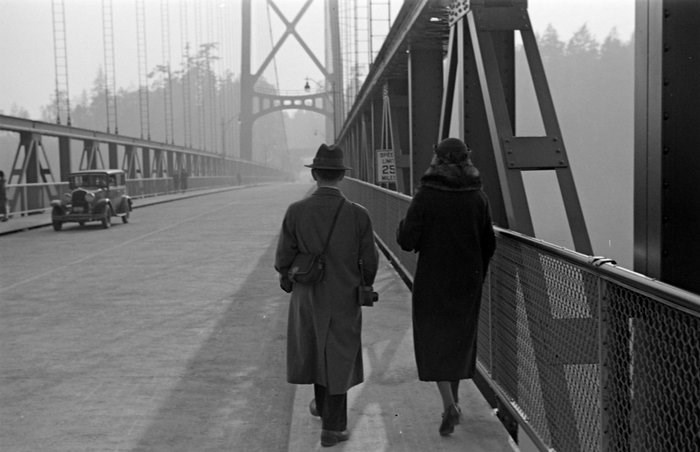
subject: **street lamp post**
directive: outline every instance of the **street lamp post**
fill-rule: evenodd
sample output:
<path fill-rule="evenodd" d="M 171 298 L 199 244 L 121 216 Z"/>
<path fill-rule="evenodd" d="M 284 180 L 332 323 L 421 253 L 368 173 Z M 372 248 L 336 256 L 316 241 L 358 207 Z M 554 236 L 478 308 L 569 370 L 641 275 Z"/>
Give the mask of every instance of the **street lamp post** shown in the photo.
<path fill-rule="evenodd" d="M 311 92 L 311 87 L 309 82 L 312 81 L 316 84 L 319 89 L 319 91 L 324 93 L 330 106 L 331 111 L 327 113 L 326 124 L 326 139 L 331 132 L 334 141 L 336 137 L 336 108 L 335 93 L 332 82 L 330 82 L 331 86 L 330 90 L 326 88 L 325 82 L 321 83 L 308 77 L 305 78 L 304 90 L 307 94 Z M 332 120 L 332 128 L 328 127 L 327 121 L 328 123 L 329 116 Z"/>

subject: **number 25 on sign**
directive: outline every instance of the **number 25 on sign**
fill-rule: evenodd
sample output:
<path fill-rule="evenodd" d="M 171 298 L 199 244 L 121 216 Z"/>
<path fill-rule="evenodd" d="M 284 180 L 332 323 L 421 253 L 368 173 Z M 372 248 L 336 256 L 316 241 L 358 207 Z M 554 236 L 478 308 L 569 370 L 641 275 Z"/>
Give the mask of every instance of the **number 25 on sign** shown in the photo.
<path fill-rule="evenodd" d="M 381 149 L 376 151 L 377 159 L 377 182 L 381 183 L 396 182 L 396 175 L 394 151 L 390 149 Z"/>

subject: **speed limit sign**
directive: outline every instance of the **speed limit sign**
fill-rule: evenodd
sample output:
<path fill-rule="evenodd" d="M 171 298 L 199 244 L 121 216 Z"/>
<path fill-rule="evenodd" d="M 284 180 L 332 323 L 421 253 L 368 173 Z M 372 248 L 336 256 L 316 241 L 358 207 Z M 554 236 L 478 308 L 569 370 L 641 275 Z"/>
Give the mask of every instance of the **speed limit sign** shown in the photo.
<path fill-rule="evenodd" d="M 384 183 L 396 182 L 396 170 L 394 152 L 392 149 L 382 149 L 376 150 L 377 158 L 377 182 Z"/>

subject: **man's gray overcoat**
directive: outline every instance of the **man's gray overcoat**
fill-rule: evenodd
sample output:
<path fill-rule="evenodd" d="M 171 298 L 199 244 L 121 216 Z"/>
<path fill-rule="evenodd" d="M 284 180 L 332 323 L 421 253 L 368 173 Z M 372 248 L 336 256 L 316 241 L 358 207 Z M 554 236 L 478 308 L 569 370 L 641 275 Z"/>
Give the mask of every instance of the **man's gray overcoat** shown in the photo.
<path fill-rule="evenodd" d="M 326 253 L 326 272 L 323 280 L 315 285 L 294 284 L 289 307 L 287 350 L 287 379 L 292 384 L 318 384 L 326 387 L 330 394 L 344 394 L 351 387 L 363 381 L 363 370 L 361 338 L 362 311 L 356 300 L 355 290 L 360 284 L 358 261 L 362 257 L 366 282 L 369 286 L 373 283 L 378 264 L 378 253 L 375 245 L 371 221 L 365 207 L 346 201 L 340 213 Z M 320 253 L 329 230 L 337 207 L 344 197 L 340 190 L 329 187 L 320 187 L 308 197 L 290 205 L 285 215 L 276 253 L 275 269 L 281 274 L 285 274 L 291 265 L 297 252 Z"/>

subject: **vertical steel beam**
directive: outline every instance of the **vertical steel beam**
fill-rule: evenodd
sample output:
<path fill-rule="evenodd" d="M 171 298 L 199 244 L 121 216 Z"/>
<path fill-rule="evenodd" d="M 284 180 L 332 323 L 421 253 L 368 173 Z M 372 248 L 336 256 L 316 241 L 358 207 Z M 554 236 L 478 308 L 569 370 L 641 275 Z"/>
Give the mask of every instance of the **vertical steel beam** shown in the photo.
<path fill-rule="evenodd" d="M 20 132 L 20 142 L 17 148 L 11 169 L 8 176 L 8 184 L 15 184 L 48 182 L 54 180 L 50 168 L 49 162 L 42 144 L 42 137 L 39 133 L 25 132 Z M 43 207 L 42 192 L 38 190 L 30 190 L 22 202 L 21 210 L 39 210 Z M 10 200 L 12 210 L 16 210 L 17 198 Z M 46 191 L 49 197 L 58 195 L 52 192 L 51 187 L 46 187 Z M 20 156 L 22 156 L 20 165 L 17 164 L 20 162 Z"/>
<path fill-rule="evenodd" d="M 691 1 L 639 0 L 636 7 L 635 154 L 634 269 L 639 272 L 696 293 L 700 293 L 700 282 L 695 271 L 700 265 L 700 243 L 697 239 L 697 232 L 700 221 L 700 195 L 697 189 L 697 175 L 700 171 L 700 130 L 697 119 L 700 115 L 700 90 L 697 85 L 700 75 L 700 3 Z"/>
<path fill-rule="evenodd" d="M 451 27 L 447 59 L 448 63 L 447 83 L 443 96 L 443 109 L 441 113 L 440 140 L 452 136 L 463 139 L 472 151 L 472 158 L 481 173 L 485 191 L 490 200 L 493 222 L 501 227 L 508 228 L 509 224 L 495 156 L 488 124 L 472 40 L 465 20 L 460 20 Z M 514 114 L 514 104 L 506 105 L 509 117 Z M 510 79 L 501 77 L 501 83 L 515 83 Z M 504 45 L 499 39 L 496 45 Z"/>
<path fill-rule="evenodd" d="M 131 145 L 126 145 L 123 159 L 122 168 L 126 173 L 128 179 L 134 179 L 138 177 L 137 172 L 137 168 L 138 166 L 136 156 L 135 146 Z"/>
<path fill-rule="evenodd" d="M 394 151 L 396 163 L 396 175 L 397 191 L 408 195 L 411 184 L 411 166 L 409 124 L 410 122 L 408 104 L 408 78 L 402 78 L 390 79 L 387 84 L 388 86 L 387 92 L 390 99 L 390 104 L 391 130 L 389 130 L 391 139 L 391 147 Z"/>
<path fill-rule="evenodd" d="M 488 127 L 505 209 L 508 221 L 509 228 L 533 237 L 535 234 L 520 170 L 512 170 L 506 160 L 504 145 L 515 136 L 513 113 L 514 97 L 507 94 L 513 85 L 514 69 L 505 81 L 498 61 L 497 42 L 501 34 L 479 31 L 474 12 L 469 12 L 467 16 L 470 38 L 483 98 Z M 514 61 L 512 50 L 513 32 L 508 32 L 510 42 L 508 60 L 512 66 Z"/>
<path fill-rule="evenodd" d="M 167 167 L 167 174 L 170 178 L 171 177 L 175 174 L 175 152 L 173 151 L 166 151 Z"/>
<path fill-rule="evenodd" d="M 104 161 L 101 154 L 99 147 L 99 142 L 95 140 L 90 139 L 84 140 L 83 149 L 79 166 L 79 170 L 90 169 L 96 169 L 100 167 L 104 167 Z M 98 166 L 98 160 L 100 164 Z"/>
<path fill-rule="evenodd" d="M 141 149 L 142 155 L 142 178 L 152 178 L 152 172 L 150 154 L 150 149 L 144 145 Z"/>
<path fill-rule="evenodd" d="M 154 176 L 159 178 L 163 176 L 163 167 L 164 169 L 163 160 L 163 151 L 160 149 L 153 149 L 153 154 L 152 169 L 150 173 L 152 178 Z"/>
<path fill-rule="evenodd" d="M 108 146 L 108 156 L 109 168 L 114 169 L 118 168 L 118 148 L 116 143 L 109 143 Z"/>
<path fill-rule="evenodd" d="M 370 108 L 365 110 L 361 116 L 361 128 L 362 138 L 361 142 L 362 148 L 362 153 L 364 157 L 362 179 L 370 182 L 373 170 L 373 155 L 372 136 L 371 129 L 372 125 L 371 118 L 371 105 Z"/>
<path fill-rule="evenodd" d="M 332 135 L 329 134 L 330 128 L 326 119 L 326 136 L 332 136 L 334 141 L 337 139 L 337 135 L 343 124 L 345 108 L 344 104 L 343 71 L 343 66 L 341 56 L 340 31 L 339 21 L 338 0 L 326 0 L 326 17 L 327 25 L 325 41 L 326 43 L 326 48 L 330 48 L 330 52 L 326 52 L 326 68 L 329 68 L 329 76 L 331 87 L 331 94 L 333 101 L 333 114 Z"/>
<path fill-rule="evenodd" d="M 442 48 L 436 47 L 424 47 L 413 45 L 408 56 L 409 66 L 408 74 L 409 110 L 409 146 L 410 160 L 408 194 L 413 194 L 430 162 L 433 154 L 433 145 L 438 142 L 439 134 L 441 103 L 441 95 L 443 91 L 443 75 L 441 70 L 442 66 Z"/>
<path fill-rule="evenodd" d="M 13 169 L 10 175 L 10 180 L 14 175 L 18 176 L 18 183 L 39 183 L 39 160 L 37 157 L 38 151 L 37 147 L 41 140 L 41 135 L 28 132 L 20 132 L 20 145 L 18 149 L 17 156 L 24 148 L 24 157 L 21 169 L 13 165 Z"/>
<path fill-rule="evenodd" d="M 58 137 L 59 155 L 59 161 L 60 181 L 67 181 L 70 173 L 72 171 L 70 139 L 67 137 Z"/>
<path fill-rule="evenodd" d="M 373 173 L 369 182 L 377 183 L 376 150 L 382 148 L 382 125 L 383 97 L 380 89 L 371 100 L 372 112 L 372 120 L 371 124 L 372 132 L 372 141 L 371 154 Z"/>

